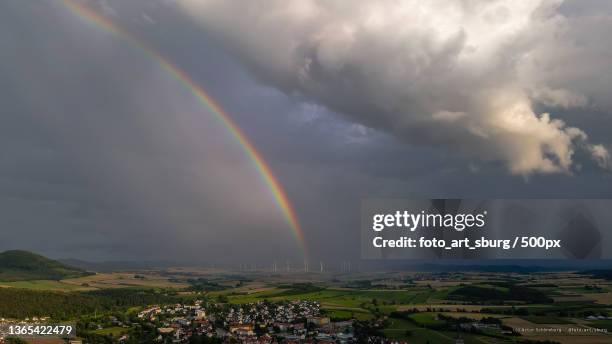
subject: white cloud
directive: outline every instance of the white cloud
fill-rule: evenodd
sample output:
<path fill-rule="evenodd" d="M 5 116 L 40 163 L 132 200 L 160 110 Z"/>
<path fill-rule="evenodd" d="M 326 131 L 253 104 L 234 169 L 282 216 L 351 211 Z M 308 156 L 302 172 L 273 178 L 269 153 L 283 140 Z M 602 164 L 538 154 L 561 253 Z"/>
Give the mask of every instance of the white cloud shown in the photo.
<path fill-rule="evenodd" d="M 597 43 L 604 39 L 596 34 L 612 29 L 612 18 L 601 15 L 566 16 L 559 12 L 560 1 L 381 1 L 289 1 L 279 0 L 238 2 L 214 0 L 179 0 L 180 5 L 208 30 L 214 33 L 263 81 L 289 93 L 298 92 L 362 125 L 387 131 L 412 144 L 440 145 L 483 160 L 503 161 L 512 173 L 527 175 L 533 173 L 568 173 L 577 167 L 574 157 L 575 149 L 584 149 L 600 164 L 607 151 L 603 146 L 589 143 L 587 133 L 547 114 L 536 114 L 535 105 L 564 108 L 584 107 L 592 101 L 612 107 L 602 89 L 612 85 L 612 78 L 603 74 L 610 66 L 611 43 Z"/>
<path fill-rule="evenodd" d="M 612 167 L 612 163 L 610 160 L 610 155 L 608 151 L 601 145 L 589 145 L 588 148 L 594 158 L 599 165 L 600 167 L 609 169 Z"/>

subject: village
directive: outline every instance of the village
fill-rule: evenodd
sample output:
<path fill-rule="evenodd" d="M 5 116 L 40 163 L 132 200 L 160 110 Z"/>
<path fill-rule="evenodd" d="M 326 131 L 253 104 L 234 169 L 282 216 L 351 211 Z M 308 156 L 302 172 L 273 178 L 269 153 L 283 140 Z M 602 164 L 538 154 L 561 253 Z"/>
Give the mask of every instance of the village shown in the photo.
<path fill-rule="evenodd" d="M 332 322 L 330 318 L 321 316 L 320 303 L 313 301 L 290 301 L 274 302 L 262 301 L 242 305 L 207 303 L 198 300 L 191 305 L 178 304 L 170 306 L 153 306 L 145 309 L 138 313 L 138 318 L 142 322 L 154 325 L 157 332 L 156 342 L 185 343 L 194 335 L 218 338 L 225 342 L 236 341 L 243 343 L 264 343 L 283 342 L 287 343 L 308 342 L 315 339 L 318 343 L 353 343 L 352 320 Z M 127 340 L 126 335 L 118 341 Z"/>

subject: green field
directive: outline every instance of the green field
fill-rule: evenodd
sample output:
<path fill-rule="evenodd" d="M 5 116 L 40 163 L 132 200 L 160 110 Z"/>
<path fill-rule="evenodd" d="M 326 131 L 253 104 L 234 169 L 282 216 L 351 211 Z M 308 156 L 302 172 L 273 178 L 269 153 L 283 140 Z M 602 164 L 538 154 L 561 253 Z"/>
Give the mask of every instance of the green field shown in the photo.
<path fill-rule="evenodd" d="M 395 290 L 355 290 L 325 289 L 320 291 L 303 293 L 287 293 L 287 289 L 279 289 L 281 288 L 242 295 L 236 295 L 228 294 L 230 302 L 240 304 L 260 301 L 265 299 L 272 300 L 316 300 L 327 304 L 348 307 L 359 307 L 365 303 L 370 303 L 375 302 L 380 306 L 388 305 L 411 304 L 421 303 L 427 300 L 428 291 L 424 293 L 420 290 L 397 291 Z"/>
<path fill-rule="evenodd" d="M 345 308 L 335 309 L 328 308 L 324 310 L 326 315 L 333 319 L 349 319 L 354 318 L 358 320 L 370 320 L 374 318 L 374 317 L 369 311 L 361 309 L 349 309 Z"/>
<path fill-rule="evenodd" d="M 608 332 L 612 332 L 612 320 L 597 320 L 595 321 L 591 321 L 589 324 L 594 327 L 599 328 L 607 329 Z"/>
<path fill-rule="evenodd" d="M 408 320 L 393 318 L 390 319 L 390 325 L 382 331 L 387 337 L 393 340 L 406 341 L 409 343 L 420 344 L 432 343 L 454 344 L 458 334 L 446 331 L 437 331 L 421 327 Z M 476 336 L 468 334 L 462 334 L 461 336 L 466 344 L 478 344 L 491 343 L 492 341 L 488 338 L 486 340 L 481 340 Z M 430 321 L 429 316 L 423 318 L 423 320 Z"/>
<path fill-rule="evenodd" d="M 424 313 L 419 313 L 411 314 L 409 317 L 416 323 L 421 326 L 427 327 L 430 326 L 436 326 L 445 324 L 445 320 L 438 320 L 437 317 L 437 313 L 427 312 L 422 312 Z"/>
<path fill-rule="evenodd" d="M 574 322 L 561 318 L 553 316 L 523 316 L 525 317 L 520 317 L 522 318 L 533 323 L 538 324 L 574 324 Z"/>
<path fill-rule="evenodd" d="M 48 280 L 34 280 L 30 281 L 26 281 L 4 282 L 0 282 L 0 287 L 6 287 L 39 290 L 66 291 L 71 291 L 83 289 L 83 287 L 74 284 L 64 283 L 60 281 Z"/>
<path fill-rule="evenodd" d="M 127 333 L 127 329 L 122 327 L 109 327 L 107 328 L 101 329 L 93 331 L 93 333 L 100 335 L 111 335 L 115 337 L 117 337 Z"/>

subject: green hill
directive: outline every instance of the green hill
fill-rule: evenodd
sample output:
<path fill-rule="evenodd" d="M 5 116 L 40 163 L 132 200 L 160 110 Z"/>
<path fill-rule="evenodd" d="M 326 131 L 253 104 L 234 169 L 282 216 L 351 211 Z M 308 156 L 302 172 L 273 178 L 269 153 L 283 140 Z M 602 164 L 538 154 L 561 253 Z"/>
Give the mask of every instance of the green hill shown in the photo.
<path fill-rule="evenodd" d="M 66 278 L 82 276 L 88 274 L 86 271 L 80 269 L 65 265 L 59 262 L 31 252 L 19 250 L 12 250 L 0 253 L 0 281 L 46 280 L 58 280 Z"/>

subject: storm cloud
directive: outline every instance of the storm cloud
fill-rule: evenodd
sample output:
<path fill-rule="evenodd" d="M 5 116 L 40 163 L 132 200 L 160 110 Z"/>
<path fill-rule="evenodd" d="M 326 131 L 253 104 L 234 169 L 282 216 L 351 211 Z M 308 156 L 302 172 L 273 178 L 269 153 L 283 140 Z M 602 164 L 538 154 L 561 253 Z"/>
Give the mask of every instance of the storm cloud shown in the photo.
<path fill-rule="evenodd" d="M 228 247 L 260 253 L 260 244 L 277 240 L 289 243 L 276 251 L 291 257 L 295 247 L 281 214 L 257 173 L 238 145 L 218 122 L 183 86 L 168 75 L 157 62 L 131 43 L 74 16 L 58 2 L 25 3 L 20 1 L 8 1 L 0 12 L 0 38 L 3 60 L 0 84 L 2 107 L 0 126 L 2 153 L 0 163 L 0 219 L 2 248 L 24 248 L 58 256 L 78 256 L 89 259 L 111 258 L 172 259 L 188 256 L 204 251 L 206 257 L 222 256 Z M 147 21 L 134 21 L 131 10 L 106 4 L 104 14 L 117 21 L 124 20 L 136 30 L 146 28 Z M 210 52 L 206 57 L 211 71 L 227 57 Z M 138 14 L 149 8 L 141 3 L 136 9 Z M 44 18 L 35 21 L 36 13 Z"/>
<path fill-rule="evenodd" d="M 612 79 L 600 72 L 610 67 L 610 44 L 595 37 L 612 29 L 612 17 L 603 14 L 583 13 L 576 15 L 562 13 L 562 1 L 367 1 L 263 1 L 241 2 L 210 0 L 179 0 L 180 5 L 208 31 L 214 32 L 227 48 L 242 60 L 259 79 L 289 94 L 298 93 L 346 116 L 349 120 L 390 133 L 410 144 L 440 146 L 473 159 L 502 161 L 513 174 L 529 175 L 535 173 L 572 173 L 581 167 L 575 158 L 577 150 L 582 150 L 604 169 L 611 168 L 609 153 L 605 146 L 591 141 L 587 130 L 555 117 L 554 111 L 560 109 L 583 109 L 596 106 L 610 110 L 612 105 L 604 90 L 612 87 Z"/>

